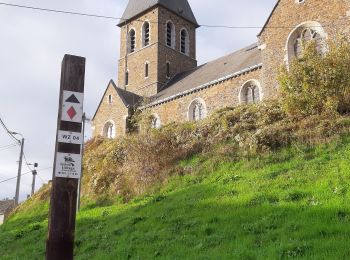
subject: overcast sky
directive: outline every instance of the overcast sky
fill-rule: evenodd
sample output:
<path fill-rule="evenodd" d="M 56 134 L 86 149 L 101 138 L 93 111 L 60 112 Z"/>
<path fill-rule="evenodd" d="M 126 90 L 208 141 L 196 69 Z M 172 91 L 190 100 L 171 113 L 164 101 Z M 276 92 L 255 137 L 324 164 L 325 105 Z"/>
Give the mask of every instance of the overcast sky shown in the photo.
<path fill-rule="evenodd" d="M 39 172 L 37 180 L 37 189 L 51 178 L 52 170 L 47 168 L 53 166 L 54 147 L 57 117 L 61 62 L 65 53 L 87 57 L 85 95 L 85 110 L 88 117 L 93 115 L 109 80 L 114 79 L 117 83 L 117 61 L 119 57 L 119 42 L 120 32 L 116 21 L 110 20 L 58 14 L 8 7 L 0 5 L 0 115 L 10 130 L 22 133 L 25 138 L 25 153 L 29 163 L 39 162 L 39 169 L 46 169 Z M 263 26 L 277 0 L 189 0 L 199 24 L 242 26 Z M 200 64 L 227 54 L 255 42 L 259 29 L 221 29 L 200 27 L 197 32 L 197 58 Z M 98 14 L 107 16 L 120 17 L 126 6 L 128 0 L 19 0 L 15 1 L 7 0 L 8 3 L 34 6 L 46 8 Z M 14 143 L 0 127 L 0 181 L 17 175 L 19 151 L 18 146 L 3 150 L 5 145 Z M 0 199 L 14 197 L 16 180 L 0 183 Z M 22 177 L 21 190 L 21 201 L 31 191 L 31 173 Z M 28 172 L 28 168 L 24 164 L 22 173 Z"/>

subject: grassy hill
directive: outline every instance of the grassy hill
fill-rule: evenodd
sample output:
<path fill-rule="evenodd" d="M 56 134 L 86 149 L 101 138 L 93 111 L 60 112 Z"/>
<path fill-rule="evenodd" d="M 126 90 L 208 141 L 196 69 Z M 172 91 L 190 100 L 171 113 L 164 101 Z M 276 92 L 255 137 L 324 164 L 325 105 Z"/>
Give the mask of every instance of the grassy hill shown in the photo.
<path fill-rule="evenodd" d="M 270 259 L 298 258 L 303 259 L 347 259 L 350 253 L 350 136 L 345 136 L 328 144 L 318 145 L 313 148 L 293 145 L 261 156 L 251 156 L 241 159 L 219 156 L 194 155 L 187 160 L 182 160 L 178 166 L 182 173 L 169 178 L 166 185 L 161 186 L 154 192 L 137 197 L 126 203 L 117 196 L 111 197 L 107 200 L 85 201 L 82 211 L 78 214 L 75 251 L 76 259 Z M 47 214 L 48 204 L 46 200 L 48 186 L 43 191 L 30 200 L 4 225 L 0 227 L 0 259 L 43 259 L 44 255 L 47 226 Z"/>

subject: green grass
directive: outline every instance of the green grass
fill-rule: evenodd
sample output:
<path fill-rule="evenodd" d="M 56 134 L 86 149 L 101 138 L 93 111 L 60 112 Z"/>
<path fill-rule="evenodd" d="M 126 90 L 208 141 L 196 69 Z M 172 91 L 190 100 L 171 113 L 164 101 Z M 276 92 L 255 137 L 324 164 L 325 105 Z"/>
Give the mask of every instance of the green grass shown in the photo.
<path fill-rule="evenodd" d="M 77 259 L 256 259 L 283 259 L 287 258 L 310 259 L 349 259 L 350 249 L 350 137 L 326 145 L 322 145 L 312 148 L 293 147 L 261 157 L 246 159 L 237 162 L 221 158 L 197 156 L 180 163 L 189 174 L 174 177 L 155 194 L 137 198 L 124 205 L 118 198 L 107 207 L 94 202 L 86 203 L 77 220 L 75 255 Z M 47 204 L 41 204 L 18 213 L 0 228 L 0 259 L 43 259 L 47 226 Z"/>

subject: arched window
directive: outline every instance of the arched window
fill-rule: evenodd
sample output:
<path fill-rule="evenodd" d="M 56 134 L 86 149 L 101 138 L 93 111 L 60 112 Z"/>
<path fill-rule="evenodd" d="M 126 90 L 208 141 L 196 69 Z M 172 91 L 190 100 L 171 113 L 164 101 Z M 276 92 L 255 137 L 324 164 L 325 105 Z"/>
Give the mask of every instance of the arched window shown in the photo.
<path fill-rule="evenodd" d="M 166 24 L 166 46 L 173 48 L 175 48 L 175 28 L 174 24 L 170 21 L 169 20 Z"/>
<path fill-rule="evenodd" d="M 149 45 L 150 43 L 150 26 L 149 22 L 145 22 L 143 25 L 142 30 L 142 35 L 143 39 L 142 42 L 142 46 L 145 47 Z"/>
<path fill-rule="evenodd" d="M 112 102 L 112 95 L 109 95 L 108 98 L 108 103 L 111 104 Z"/>
<path fill-rule="evenodd" d="M 155 129 L 159 129 L 161 127 L 161 123 L 160 119 L 158 115 L 154 114 L 153 116 L 152 114 L 151 123 L 151 128 Z"/>
<path fill-rule="evenodd" d="M 103 132 L 103 137 L 108 138 L 110 139 L 115 138 L 115 126 L 113 122 L 109 121 L 104 125 Z"/>
<path fill-rule="evenodd" d="M 189 36 L 187 31 L 185 28 L 181 30 L 180 37 L 180 52 L 187 55 L 189 54 Z"/>
<path fill-rule="evenodd" d="M 304 49 L 309 42 L 314 41 L 316 42 L 316 47 L 319 53 L 322 53 L 323 49 L 323 42 L 324 42 L 319 32 L 311 28 L 305 28 L 298 36 L 294 43 L 294 54 L 297 58 L 301 58 Z"/>
<path fill-rule="evenodd" d="M 189 121 L 198 121 L 204 119 L 206 116 L 206 106 L 203 100 L 201 99 L 196 99 L 190 104 L 188 114 Z"/>
<path fill-rule="evenodd" d="M 317 51 L 321 54 L 325 52 L 326 43 L 325 42 L 325 37 L 326 39 L 325 33 L 322 27 L 319 23 L 315 22 L 307 22 L 300 25 L 293 30 L 290 34 L 288 38 L 287 45 L 287 60 L 288 62 L 295 58 L 302 58 L 303 52 L 308 43 L 309 43 L 313 40 L 316 44 Z"/>
<path fill-rule="evenodd" d="M 129 53 L 133 53 L 135 51 L 136 39 L 136 34 L 134 29 L 132 29 L 129 31 L 128 38 L 128 51 Z"/>
<path fill-rule="evenodd" d="M 258 83 L 254 80 L 251 80 L 243 85 L 242 90 L 241 88 L 240 99 L 242 104 L 252 104 L 261 101 L 261 97 L 260 90 Z"/>

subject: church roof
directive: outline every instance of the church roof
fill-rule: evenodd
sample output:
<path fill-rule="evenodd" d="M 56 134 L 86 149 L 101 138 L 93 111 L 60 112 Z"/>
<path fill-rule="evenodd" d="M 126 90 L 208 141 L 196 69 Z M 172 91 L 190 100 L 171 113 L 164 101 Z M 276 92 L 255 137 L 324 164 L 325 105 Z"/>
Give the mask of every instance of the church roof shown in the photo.
<path fill-rule="evenodd" d="M 204 88 L 208 87 L 221 81 L 237 76 L 255 69 L 261 68 L 262 64 L 262 59 L 260 50 L 258 48 L 258 44 L 254 44 L 235 52 L 215 60 L 202 65 L 192 70 L 178 74 L 167 83 L 159 93 L 152 97 L 152 102 L 149 106 L 155 105 L 198 90 Z"/>
<path fill-rule="evenodd" d="M 142 97 L 136 94 L 120 88 L 116 86 L 114 82 L 112 80 L 112 83 L 117 93 L 126 107 L 130 107 L 135 105 L 142 101 Z"/>
<path fill-rule="evenodd" d="M 140 14 L 158 5 L 162 6 L 167 9 L 177 14 L 183 18 L 196 25 L 199 26 L 194 15 L 192 10 L 187 0 L 129 0 L 127 7 L 123 14 L 118 26 L 122 26 L 125 22 L 130 20 Z"/>
<path fill-rule="evenodd" d="M 4 214 L 6 213 L 13 208 L 15 204 L 14 201 L 15 200 L 3 200 L 5 201 L 0 201 L 0 214 Z"/>
<path fill-rule="evenodd" d="M 103 97 L 105 96 L 110 85 L 112 85 L 118 95 L 125 106 L 127 108 L 132 107 L 141 102 L 142 102 L 142 97 L 136 94 L 120 88 L 116 86 L 116 85 L 113 80 L 110 80 L 109 84 L 108 84 L 106 89 L 103 95 Z M 102 98 L 98 106 L 92 119 L 93 121 L 98 111 L 103 101 L 103 98 Z"/>

